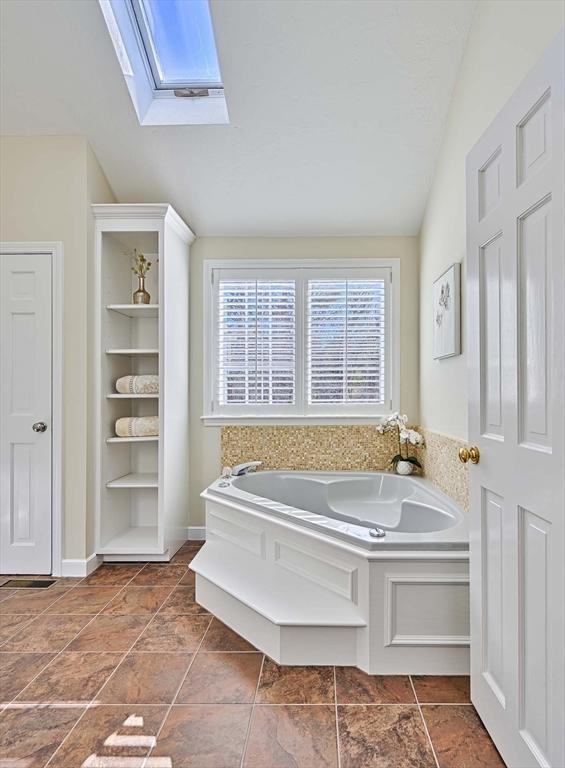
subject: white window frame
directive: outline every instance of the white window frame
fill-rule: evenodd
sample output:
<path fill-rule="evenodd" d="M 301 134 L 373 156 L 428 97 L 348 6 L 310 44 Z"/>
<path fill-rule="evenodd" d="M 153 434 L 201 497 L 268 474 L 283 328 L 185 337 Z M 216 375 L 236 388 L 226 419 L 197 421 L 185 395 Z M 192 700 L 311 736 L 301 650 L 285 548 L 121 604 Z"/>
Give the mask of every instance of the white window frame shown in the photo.
<path fill-rule="evenodd" d="M 207 95 L 184 97 L 175 95 L 175 89 L 159 87 L 156 83 L 145 45 L 140 30 L 133 6 L 134 0 L 98 0 L 99 5 L 109 32 L 140 126 L 164 125 L 229 124 L 229 119 L 223 87 L 209 88 Z M 180 83 L 177 88 L 184 90 L 191 90 Z"/>
<path fill-rule="evenodd" d="M 373 423 L 382 417 L 400 409 L 400 259 L 338 259 L 295 260 L 286 259 L 266 260 L 208 260 L 204 261 L 203 288 L 204 307 L 203 324 L 203 375 L 203 423 L 208 426 L 235 424 L 340 424 Z M 292 276 L 298 279 L 296 298 L 296 405 L 282 407 L 260 404 L 256 406 L 218 406 L 216 384 L 218 271 L 228 273 L 237 270 L 237 276 L 242 277 L 241 271 L 249 271 L 249 278 Z M 305 398 L 305 357 L 304 348 L 307 334 L 305 311 L 305 291 L 310 270 L 312 277 L 368 278 L 385 277 L 387 313 L 386 340 L 386 389 L 384 405 L 307 405 Z"/>

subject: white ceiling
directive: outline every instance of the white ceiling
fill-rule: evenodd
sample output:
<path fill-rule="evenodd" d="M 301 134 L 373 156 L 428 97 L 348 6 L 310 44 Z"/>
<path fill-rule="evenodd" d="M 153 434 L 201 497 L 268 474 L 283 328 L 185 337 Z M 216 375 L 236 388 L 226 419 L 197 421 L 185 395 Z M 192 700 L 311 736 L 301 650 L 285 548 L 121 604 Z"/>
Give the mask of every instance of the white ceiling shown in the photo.
<path fill-rule="evenodd" d="M 322 235 L 413 234 L 418 232 L 436 160 L 451 95 L 475 4 L 470 0 L 212 0 L 212 12 L 231 125 L 148 127 L 140 128 L 96 0 L 1 0 L 2 68 L 0 113 L 2 134 L 84 134 L 89 139 L 120 202 L 171 202 L 199 235 Z"/>

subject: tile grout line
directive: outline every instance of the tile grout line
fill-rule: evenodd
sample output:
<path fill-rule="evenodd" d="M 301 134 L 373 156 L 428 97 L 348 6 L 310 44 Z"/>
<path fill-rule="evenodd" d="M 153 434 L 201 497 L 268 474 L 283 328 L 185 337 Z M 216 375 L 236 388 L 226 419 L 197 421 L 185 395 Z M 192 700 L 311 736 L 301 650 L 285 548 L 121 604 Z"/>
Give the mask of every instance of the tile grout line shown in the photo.
<path fill-rule="evenodd" d="M 96 700 L 96 695 L 85 705 L 82 713 L 69 731 L 60 742 L 55 750 L 44 765 L 45 768 L 49 765 L 57 753 L 79 724 L 93 705 Z M 65 648 L 87 627 L 91 624 L 94 619 L 101 615 L 105 608 L 117 597 L 118 597 L 137 575 L 142 571 L 145 566 L 141 566 L 140 568 L 119 590 L 92 618 L 83 628 L 59 653 L 55 658 L 64 652 Z M 128 652 L 123 654 L 122 658 L 109 677 L 100 687 L 95 693 L 99 694 L 109 680 L 113 675 L 117 669 L 123 662 Z M 54 658 L 51 663 L 56 660 Z"/>
<path fill-rule="evenodd" d="M 240 765 L 240 768 L 243 768 L 248 745 L 251 730 L 251 726 L 255 708 L 257 696 L 262 676 L 265 660 L 265 655 L 263 652 L 260 669 L 256 685 L 248 724 L 244 743 Z"/>
<path fill-rule="evenodd" d="M 43 614 L 38 614 L 38 616 L 31 615 L 27 614 L 1 614 L 4 615 L 17 615 L 28 616 L 28 621 L 25 621 L 21 624 L 15 629 L 13 634 L 6 638 L 2 644 L 0 644 L 0 653 L 10 653 L 10 651 L 3 651 L 4 646 L 12 640 L 17 634 L 24 629 L 37 618 Z"/>
<path fill-rule="evenodd" d="M 171 712 L 174 704 L 187 677 L 199 651 L 209 630 L 213 620 L 211 613 L 208 625 L 195 652 L 192 654 L 192 658 L 185 673 L 182 678 L 174 696 L 161 723 L 155 735 L 155 745 L 151 747 L 148 753 L 144 758 L 140 768 L 145 768 L 150 757 L 157 742 L 165 723 Z"/>
<path fill-rule="evenodd" d="M 338 704 L 337 693 L 337 676 L 335 664 L 333 668 L 334 688 L 334 698 L 335 712 L 336 734 L 337 756 L 337 762 L 338 768 L 341 768 L 341 754 L 339 732 Z"/>
<path fill-rule="evenodd" d="M 60 655 L 65 652 L 68 647 L 76 638 L 80 634 L 99 616 L 100 616 L 109 603 L 121 594 L 126 587 L 131 585 L 131 583 L 148 564 L 144 562 L 127 582 L 121 586 L 117 593 L 104 604 L 97 613 L 93 614 L 86 613 L 72 614 L 65 614 L 63 615 L 91 616 L 90 620 L 78 631 L 60 651 L 54 653 L 53 658 L 43 667 L 33 677 L 13 698 L 4 704 L 0 702 L 0 712 L 4 712 L 13 707 L 18 697 L 26 691 L 44 671 L 53 665 Z M 57 598 L 53 602 L 48 604 L 44 609 L 36 614 L 23 613 L 21 614 L 4 614 L 7 615 L 18 615 L 29 616 L 29 621 L 17 628 L 13 635 L 6 639 L 0 648 L 0 653 L 18 653 L 16 652 L 2 651 L 2 647 L 14 637 L 40 617 L 51 615 L 47 612 L 65 597 L 79 587 L 92 587 L 96 588 L 97 585 L 89 585 L 86 581 L 88 577 L 83 577 L 67 589 Z M 63 739 L 49 759 L 49 763 L 62 744 L 82 719 L 86 711 L 95 699 L 93 699 L 86 705 L 82 714 L 78 719 L 69 732 Z M 166 600 L 185 575 L 184 573 L 179 579 L 176 586 L 172 586 Z M 129 652 L 128 650 L 117 666 L 121 666 L 122 662 Z M 106 585 L 102 584 L 101 587 L 111 587 L 120 585 Z M 182 563 L 189 571 L 189 563 Z M 97 692 L 98 694 L 108 681 L 106 681 Z M 43 655 L 42 652 L 37 652 L 37 655 Z M 14 596 L 10 594 L 6 600 Z M 111 678 L 116 670 L 114 670 L 110 676 Z M 56 590 L 57 584 L 53 585 Z M 138 635 L 135 642 L 139 639 Z M 54 616 L 59 614 L 50 614 Z M 97 653 L 95 650 L 91 653 Z M 26 702 L 22 701 L 22 705 Z"/>
<path fill-rule="evenodd" d="M 98 613 L 93 615 L 89 614 L 81 614 L 84 615 L 91 615 L 90 621 L 78 632 L 71 639 L 59 652 L 56 652 L 52 659 L 26 684 L 22 690 L 17 693 L 15 697 L 4 706 L 2 711 L 8 710 L 16 701 L 17 697 L 24 693 L 27 689 L 37 678 L 41 674 L 54 663 L 59 656 L 63 653 L 65 649 L 75 638 L 84 629 L 95 619 Z M 34 620 L 44 615 L 50 615 L 46 613 L 51 607 L 55 605 L 66 595 L 70 593 L 80 585 L 77 584 L 64 592 L 61 596 L 48 605 L 45 609 L 32 618 Z M 16 615 L 27 615 L 25 614 L 13 614 Z"/>
<path fill-rule="evenodd" d="M 171 596 L 185 574 L 183 574 L 179 579 L 176 585 L 172 585 L 170 591 L 157 610 L 148 621 L 147 625 L 143 628 L 130 647 L 124 654 L 122 659 L 98 691 L 99 696 L 103 690 L 120 668 L 127 658 L 133 651 L 133 649 L 141 637 L 159 613 L 164 605 Z M 147 754 L 143 759 L 142 767 L 145 765 L 148 755 Z M 137 577 L 141 571 L 139 571 L 133 578 Z M 148 564 L 146 563 L 141 570 L 143 570 Z M 130 706 L 127 704 L 123 704 L 120 706 Z M 190 669 L 192 662 L 189 665 L 188 669 Z M 74 726 L 78 725 L 79 720 Z M 188 572 L 188 564 L 186 569 Z M 132 704 L 131 706 L 136 706 Z"/>
<path fill-rule="evenodd" d="M 26 690 L 28 686 L 32 684 L 39 675 L 53 663 L 58 656 L 60 652 L 55 654 L 53 658 L 43 667 L 36 674 L 21 690 L 16 693 L 15 697 L 5 703 L 0 701 L 0 712 L 5 712 L 13 707 L 17 697 Z M 30 622 L 26 622 L 23 627 L 20 627 L 22 630 L 44 613 L 43 612 L 31 618 Z M 16 652 L 2 651 L 0 647 L 0 653 L 18 653 Z M 9 638 L 8 643 L 15 635 Z M 13 614 L 16 615 L 26 615 L 24 614 Z M 39 653 L 36 655 L 45 655 L 40 653 Z M 50 604 L 53 605 L 57 600 Z M 74 588 L 71 588 L 70 592 Z M 18 632 L 14 633 L 18 635 Z"/>
<path fill-rule="evenodd" d="M 277 703 L 267 702 L 256 702 L 257 706 L 273 708 L 282 707 L 333 707 L 332 702 L 319 702 L 315 703 L 293 702 L 281 702 Z M 417 703 L 406 703 L 396 702 L 394 703 L 350 703 L 346 704 L 342 703 L 338 706 L 351 708 L 355 707 L 376 708 L 390 707 L 418 709 Z M 249 706 L 251 702 L 224 702 L 219 704 L 212 702 L 192 702 L 185 704 L 180 704 L 176 703 L 172 706 L 193 706 L 204 707 L 227 706 Z M 138 706 L 169 706 L 166 704 L 155 704 L 139 703 Z M 123 704 L 105 702 L 103 706 L 128 706 Z M 238 654 L 241 652 L 235 651 L 225 651 L 224 654 Z M 150 655 L 149 652 L 139 652 L 140 655 Z M 178 654 L 183 652 L 175 651 L 174 653 Z M 452 706 L 464 706 L 462 705 L 449 705 Z M 262 652 L 258 651 L 255 653 L 259 654 Z M 196 652 L 192 655 L 196 656 Z"/>
<path fill-rule="evenodd" d="M 185 575 L 183 573 L 176 585 L 172 585 L 169 593 L 147 624 L 136 637 L 134 641 L 128 650 L 124 652 L 122 658 L 110 675 L 98 690 L 97 693 L 98 696 L 109 682 L 131 652 L 135 645 L 164 605 L 180 582 Z M 97 698 L 96 695 L 87 705 L 81 715 L 71 729 L 62 740 L 45 765 L 46 768 L 55 756 L 63 744 L 79 724 L 89 709 L 91 709 Z M 93 620 L 102 613 L 109 603 L 119 596 L 126 587 L 131 585 L 132 581 L 146 568 L 149 563 L 145 563 L 117 593 L 111 600 L 102 607 L 99 613 L 92 617 Z M 69 642 L 71 642 L 92 622 L 90 622 Z M 160 585 L 142 585 L 137 588 L 143 588 Z M 116 614 L 119 615 L 147 615 L 145 614 Z M 126 704 L 119 704 L 115 706 L 129 706 Z M 100 653 L 93 650 L 92 653 Z M 186 569 L 188 572 L 188 563 Z"/>
<path fill-rule="evenodd" d="M 440 766 L 435 750 L 428 728 L 426 721 L 423 714 L 422 710 L 411 675 L 409 675 L 410 682 L 418 708 L 419 713 L 427 736 L 435 763 L 437 768 L 440 768 Z"/>
<path fill-rule="evenodd" d="M 34 620 L 45 614 L 47 610 L 57 603 L 67 594 L 75 589 L 79 586 L 80 582 L 76 584 L 71 586 L 67 589 L 57 598 L 53 602 L 48 604 L 43 610 L 35 614 L 25 613 L 20 614 L 16 613 L 10 614 L 11 613 L 1 614 L 4 615 L 25 615 L 29 616 Z M 15 595 L 10 595 L 10 598 L 17 596 Z M 56 586 L 54 589 L 55 593 L 57 591 Z M 48 594 L 47 590 L 45 593 Z"/>
<path fill-rule="evenodd" d="M 155 745 L 157 744 L 158 738 L 177 698 L 198 653 L 203 643 L 205 637 L 210 627 L 213 620 L 213 615 L 207 614 L 210 616 L 208 625 L 195 652 L 193 653 L 192 658 L 182 679 L 162 721 L 155 735 Z M 155 746 L 152 746 L 144 758 L 140 768 L 145 768 Z M 190 562 L 183 564 L 186 565 L 186 572 L 179 581 L 176 587 L 189 571 Z M 158 612 L 160 611 L 163 606 L 162 605 Z"/>
<path fill-rule="evenodd" d="M 178 586 L 185 574 L 183 574 L 179 579 L 177 583 L 171 586 L 171 590 L 165 599 L 159 607 L 153 614 L 149 620 L 147 624 L 143 629 L 140 634 L 136 639 L 134 645 L 137 643 L 153 622 L 165 604 L 169 599 L 175 590 Z M 131 653 L 133 649 L 133 645 L 126 653 L 127 654 Z M 152 585 L 144 585 L 147 586 L 154 586 Z"/>
<path fill-rule="evenodd" d="M 199 652 L 206 655 L 219 655 L 228 653 L 247 654 L 252 654 L 263 653 L 259 650 L 252 651 L 234 650 L 230 650 L 212 651 L 204 650 Z M 209 615 L 212 619 L 217 617 L 213 614 L 206 612 L 207 613 L 191 614 L 177 614 L 179 615 L 192 616 L 196 618 L 201 617 L 206 619 Z"/>
<path fill-rule="evenodd" d="M 54 657 L 37 673 L 11 701 L 6 704 L 2 711 L 7 711 L 16 701 L 17 697 L 24 693 L 27 689 L 46 669 L 50 667 L 81 632 L 94 621 L 94 620 L 104 609 L 130 582 L 128 581 L 100 610 L 97 614 L 91 615 L 91 619 L 80 629 L 59 652 L 55 653 Z M 85 579 L 81 579 L 78 583 L 67 590 L 58 598 L 51 603 L 42 611 L 35 618 L 45 615 L 50 615 L 46 613 L 51 607 L 55 605 L 66 595 L 75 590 Z M 88 702 L 83 711 L 73 726 L 60 743 L 45 765 L 49 763 L 54 755 L 82 718 L 92 702 Z M 142 570 L 144 566 L 142 566 L 132 579 Z M 91 614 L 81 614 L 85 616 Z M 22 704 L 26 703 L 22 700 Z"/>

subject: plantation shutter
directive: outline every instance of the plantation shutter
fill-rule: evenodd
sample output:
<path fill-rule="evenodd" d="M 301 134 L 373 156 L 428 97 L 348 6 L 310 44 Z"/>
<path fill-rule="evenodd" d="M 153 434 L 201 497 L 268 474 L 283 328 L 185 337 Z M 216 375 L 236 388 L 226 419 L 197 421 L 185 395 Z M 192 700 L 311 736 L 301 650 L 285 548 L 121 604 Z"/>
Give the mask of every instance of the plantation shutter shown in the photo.
<path fill-rule="evenodd" d="M 295 403 L 296 330 L 296 288 L 294 279 L 273 279 L 220 278 L 218 287 L 217 348 L 217 398 L 220 406 L 257 404 L 268 405 L 291 405 Z"/>
<path fill-rule="evenodd" d="M 385 404 L 386 388 L 386 285 L 384 279 L 360 279 L 319 278 L 307 280 L 307 396 L 309 405 L 372 404 L 379 405 Z"/>

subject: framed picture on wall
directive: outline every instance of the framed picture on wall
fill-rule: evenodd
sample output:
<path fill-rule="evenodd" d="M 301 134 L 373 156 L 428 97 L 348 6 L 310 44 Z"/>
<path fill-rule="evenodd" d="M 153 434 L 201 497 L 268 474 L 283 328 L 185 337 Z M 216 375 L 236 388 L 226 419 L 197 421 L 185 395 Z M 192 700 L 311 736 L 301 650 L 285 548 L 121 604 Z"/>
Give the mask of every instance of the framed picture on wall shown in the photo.
<path fill-rule="evenodd" d="M 440 359 L 461 354 L 460 305 L 460 263 L 454 263 L 439 276 L 433 283 L 433 359 Z"/>

